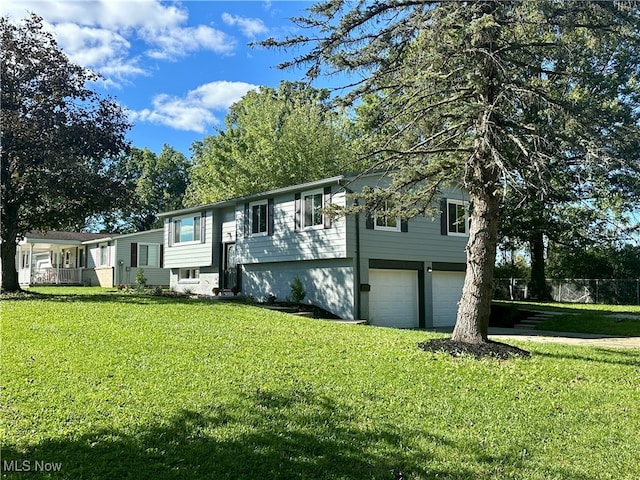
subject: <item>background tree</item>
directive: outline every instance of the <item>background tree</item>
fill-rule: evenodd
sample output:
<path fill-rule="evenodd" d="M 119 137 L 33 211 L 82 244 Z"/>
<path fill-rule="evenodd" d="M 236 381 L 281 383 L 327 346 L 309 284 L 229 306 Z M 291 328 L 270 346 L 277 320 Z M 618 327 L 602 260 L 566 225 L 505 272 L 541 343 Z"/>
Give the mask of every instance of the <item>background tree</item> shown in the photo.
<path fill-rule="evenodd" d="M 389 215 L 410 216 L 433 211 L 433 199 L 444 184 L 456 184 L 468 189 L 473 206 L 467 251 L 467 273 L 452 340 L 473 343 L 486 342 L 493 287 L 493 275 L 503 192 L 508 186 L 546 191 L 555 175 L 564 175 L 564 190 L 582 190 L 585 180 L 603 182 L 605 191 L 610 177 L 601 172 L 630 177 L 638 172 L 637 152 L 632 147 L 638 136 L 639 92 L 638 88 L 640 11 L 633 4 L 621 2 L 488 1 L 444 2 L 397 0 L 353 3 L 341 0 L 326 0 L 311 7 L 307 16 L 295 22 L 313 31 L 310 35 L 262 42 L 275 47 L 309 46 L 303 53 L 281 67 L 306 65 L 310 80 L 323 73 L 367 73 L 343 99 L 349 106 L 366 96 L 379 95 L 386 119 L 378 127 L 392 129 L 382 137 L 373 135 L 369 154 L 378 166 L 384 166 L 392 180 L 388 190 L 365 193 L 364 208 L 375 208 L 381 197 L 392 197 L 396 208 Z M 596 88 L 598 78 L 611 84 L 605 88 Z M 567 127 L 559 133 L 550 127 L 559 123 Z"/>
<path fill-rule="evenodd" d="M 128 146 L 124 136 L 129 127 L 125 113 L 114 100 L 100 96 L 85 85 L 97 79 L 95 74 L 71 63 L 59 49 L 51 35 L 43 30 L 42 19 L 34 15 L 15 25 L 5 16 L 0 19 L 2 39 L 1 100 L 0 116 L 2 125 L 1 138 L 1 232 L 2 288 L 6 291 L 19 291 L 18 278 L 15 266 L 16 243 L 23 234 L 32 229 L 51 230 L 105 210 L 124 197 L 123 184 L 112 179 L 110 160 L 125 152 Z"/>
<path fill-rule="evenodd" d="M 226 129 L 192 146 L 194 164 L 185 201 L 189 204 L 205 203 L 232 197 L 310 181 L 343 172 L 350 159 L 347 139 L 340 115 L 329 107 L 328 91 L 315 89 L 303 83 L 282 82 L 277 90 L 265 87 L 249 92 L 238 102 L 231 106 L 225 120 Z"/>
<path fill-rule="evenodd" d="M 170 146 L 165 144 L 159 156 L 148 149 L 132 148 L 130 154 L 122 157 L 114 168 L 127 187 L 127 204 L 103 215 L 96 219 L 105 231 L 126 233 L 147 230 L 161 227 L 158 217 L 159 212 L 175 210 L 183 207 L 183 198 L 187 189 L 191 164 L 185 156 Z"/>

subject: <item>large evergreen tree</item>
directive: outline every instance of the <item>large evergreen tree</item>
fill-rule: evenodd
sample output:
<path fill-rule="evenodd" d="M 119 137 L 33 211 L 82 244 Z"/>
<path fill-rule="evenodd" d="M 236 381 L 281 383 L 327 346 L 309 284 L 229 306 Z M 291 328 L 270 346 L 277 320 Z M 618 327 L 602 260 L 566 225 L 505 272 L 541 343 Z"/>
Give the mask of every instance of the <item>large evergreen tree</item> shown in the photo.
<path fill-rule="evenodd" d="M 638 172 L 638 140 L 640 41 L 640 10 L 631 2 L 482 1 L 452 2 L 397 0 L 352 3 L 344 0 L 326 0 L 311 7 L 306 17 L 295 20 L 313 33 L 283 40 L 266 40 L 265 45 L 284 47 L 308 47 L 302 54 L 281 67 L 305 65 L 310 80 L 324 73 L 366 73 L 343 100 L 352 105 L 361 98 L 375 94 L 382 99 L 379 128 L 387 130 L 384 136 L 374 135 L 368 152 L 377 166 L 386 168 L 392 180 L 389 189 L 378 194 L 393 197 L 398 216 L 416 215 L 434 209 L 432 201 L 443 184 L 457 184 L 468 189 L 473 206 L 467 251 L 467 273 L 452 339 L 470 343 L 486 343 L 502 198 L 507 187 L 547 192 L 553 187 L 551 179 L 560 174 L 564 190 L 577 192 L 601 181 L 604 189 L 593 189 L 594 194 L 604 192 L 613 175 L 629 177 Z M 377 195 L 368 195 L 363 208 L 375 207 Z"/>
<path fill-rule="evenodd" d="M 2 41 L 0 86 L 1 90 L 0 116 L 1 120 L 1 232 L 2 288 L 6 291 L 19 291 L 18 278 L 15 266 L 16 243 L 23 234 L 32 229 L 48 230 L 71 224 L 90 215 L 106 210 L 124 196 L 123 185 L 111 177 L 109 160 L 128 150 L 125 134 L 129 127 L 125 113 L 114 100 L 99 95 L 86 85 L 97 77 L 92 73 L 72 63 L 57 46 L 52 36 L 44 31 L 41 18 L 33 15 L 16 25 L 5 17 L 0 18 Z"/>

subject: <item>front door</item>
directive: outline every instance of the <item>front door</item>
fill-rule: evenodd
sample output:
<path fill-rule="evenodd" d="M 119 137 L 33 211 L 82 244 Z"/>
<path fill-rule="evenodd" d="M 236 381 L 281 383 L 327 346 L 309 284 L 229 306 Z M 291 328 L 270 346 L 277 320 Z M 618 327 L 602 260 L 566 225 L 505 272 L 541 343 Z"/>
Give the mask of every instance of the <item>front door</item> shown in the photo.
<path fill-rule="evenodd" d="M 237 284 L 237 272 L 236 249 L 236 243 L 226 243 L 224 246 L 223 271 L 223 282 L 222 289 L 230 289 Z"/>

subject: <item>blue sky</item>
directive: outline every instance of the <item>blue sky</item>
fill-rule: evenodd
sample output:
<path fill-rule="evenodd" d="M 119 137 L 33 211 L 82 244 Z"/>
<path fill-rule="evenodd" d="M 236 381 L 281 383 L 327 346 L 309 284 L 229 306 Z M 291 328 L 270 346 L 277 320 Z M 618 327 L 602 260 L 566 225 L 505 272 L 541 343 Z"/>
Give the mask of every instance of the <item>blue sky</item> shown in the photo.
<path fill-rule="evenodd" d="M 304 9 L 314 5 L 309 1 L 195 1 L 169 2 L 153 0 L 3 0 L 0 12 L 16 21 L 33 11 L 41 16 L 63 50 L 73 62 L 99 72 L 104 79 L 93 87 L 101 93 L 113 96 L 127 111 L 134 125 L 128 134 L 133 146 L 141 148 L 147 147 L 158 154 L 165 143 L 182 152 L 189 158 L 192 143 L 214 133 L 216 127 L 222 127 L 228 107 L 249 90 L 262 85 L 277 87 L 281 80 L 300 80 L 303 75 L 302 70 L 281 71 L 275 67 L 282 61 L 290 58 L 296 53 L 249 47 L 247 43 L 272 37 L 280 38 L 301 33 L 289 18 L 304 15 Z M 324 86 L 321 81 L 315 86 Z"/>

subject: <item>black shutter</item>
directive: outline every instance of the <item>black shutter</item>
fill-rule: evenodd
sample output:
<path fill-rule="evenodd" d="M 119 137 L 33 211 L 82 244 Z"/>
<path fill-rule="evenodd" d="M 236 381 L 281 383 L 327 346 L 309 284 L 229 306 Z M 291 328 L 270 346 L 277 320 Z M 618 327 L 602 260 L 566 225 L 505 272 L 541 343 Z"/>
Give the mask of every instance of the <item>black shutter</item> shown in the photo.
<path fill-rule="evenodd" d="M 250 212 L 249 203 L 245 203 L 244 206 L 243 232 L 244 238 L 248 238 L 250 235 L 251 230 L 250 229 Z"/>
<path fill-rule="evenodd" d="M 406 219 L 402 219 L 400 220 L 401 232 L 408 232 L 408 220 Z"/>
<path fill-rule="evenodd" d="M 133 267 L 137 267 L 137 243 L 131 243 L 130 262 L 130 266 Z"/>
<path fill-rule="evenodd" d="M 297 231 L 301 230 L 302 226 L 301 217 L 302 205 L 301 194 L 296 192 L 295 197 L 295 215 L 294 219 L 295 225 L 295 231 Z"/>
<path fill-rule="evenodd" d="M 273 235 L 274 233 L 274 200 L 275 199 L 272 198 L 268 199 L 267 208 L 267 234 L 269 235 Z"/>
<path fill-rule="evenodd" d="M 441 235 L 448 235 L 448 220 L 447 215 L 448 217 L 447 206 L 447 199 L 442 197 L 440 205 L 441 211 Z"/>
<path fill-rule="evenodd" d="M 324 188 L 323 208 L 328 208 L 331 204 L 331 185 Z M 328 229 L 332 227 L 332 216 L 326 213 L 323 214 L 324 222 L 324 229 Z"/>
<path fill-rule="evenodd" d="M 374 218 L 372 214 L 368 212 L 367 211 L 366 218 L 366 229 L 374 229 Z"/>
<path fill-rule="evenodd" d="M 160 253 L 158 254 L 160 255 L 159 262 L 159 266 L 160 268 L 164 268 L 164 245 L 162 244 L 160 244 L 159 249 Z"/>

